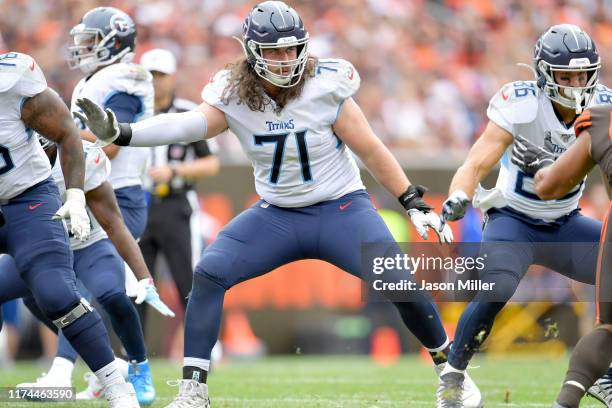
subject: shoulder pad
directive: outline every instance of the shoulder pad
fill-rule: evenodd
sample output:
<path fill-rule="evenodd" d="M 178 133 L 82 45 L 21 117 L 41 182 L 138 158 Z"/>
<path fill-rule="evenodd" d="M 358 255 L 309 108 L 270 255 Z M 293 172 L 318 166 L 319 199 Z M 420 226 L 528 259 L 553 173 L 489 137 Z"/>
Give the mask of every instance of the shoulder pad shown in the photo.
<path fill-rule="evenodd" d="M 534 81 L 516 81 L 504 85 L 490 100 L 489 107 L 487 111 L 489 118 L 497 122 L 496 118 L 491 116 L 500 117 L 509 125 L 529 123 L 535 120 L 538 112 L 539 104 L 539 89 Z"/>
<path fill-rule="evenodd" d="M 11 52 L 0 55 L 0 92 L 4 92 L 12 88 L 26 73 L 30 72 L 40 81 L 44 81 L 44 75 L 32 57 L 26 54 L 14 52 Z"/>
<path fill-rule="evenodd" d="M 230 72 L 229 70 L 221 70 L 211 77 L 209 81 L 204 87 L 201 93 L 202 99 L 209 104 L 214 105 L 218 103 L 227 84 Z"/>
<path fill-rule="evenodd" d="M 319 60 L 315 68 L 315 75 L 318 80 L 322 80 L 331 85 L 330 89 L 337 98 L 342 100 L 351 96 L 359 89 L 360 83 L 360 75 L 353 65 L 348 61 L 341 59 L 324 58 Z"/>

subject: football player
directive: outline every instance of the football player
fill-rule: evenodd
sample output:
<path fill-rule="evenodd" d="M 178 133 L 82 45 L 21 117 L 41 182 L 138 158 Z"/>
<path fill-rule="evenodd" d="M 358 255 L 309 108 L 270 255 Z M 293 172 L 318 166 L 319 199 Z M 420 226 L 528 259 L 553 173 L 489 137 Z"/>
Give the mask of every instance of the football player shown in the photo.
<path fill-rule="evenodd" d="M 67 338 L 107 389 L 106 396 L 111 407 L 122 408 L 139 407 L 133 388 L 119 373 L 105 328 L 98 313 L 83 299 L 76 289 L 76 281 L 72 263 L 73 259 L 67 235 L 62 223 L 51 218 L 70 218 L 70 231 L 77 240 L 85 240 L 89 236 L 90 228 L 83 189 L 84 169 L 82 145 L 69 111 L 56 93 L 47 88 L 45 77 L 36 62 L 28 55 L 11 52 L 0 56 L 0 113 L 2 124 L 0 131 L 0 154 L 2 158 L 0 170 L 0 193 L 1 207 L 6 223 L 0 230 L 0 251 L 10 254 L 16 262 L 22 279 L 44 314 Z M 63 206 L 58 188 L 51 178 L 51 166 L 33 131 L 44 134 L 57 143 L 62 152 L 60 163 L 65 181 L 65 201 Z"/>
<path fill-rule="evenodd" d="M 104 111 L 86 98 L 76 101 L 83 112 L 77 114 L 101 141 L 122 145 L 145 146 L 194 141 L 215 136 L 229 128 L 238 137 L 254 168 L 256 188 L 261 200 L 231 221 L 206 250 L 196 268 L 185 320 L 185 358 L 178 396 L 168 407 L 210 406 L 206 382 L 212 349 L 218 337 L 224 293 L 234 285 L 266 273 L 282 265 L 299 259 L 314 258 L 325 260 L 363 279 L 369 278 L 360 268 L 360 248 L 362 243 L 388 243 L 394 240 L 370 201 L 351 151 L 357 154 L 382 185 L 400 200 L 420 235 L 426 238 L 429 227 L 437 232 L 440 223 L 431 207 L 422 200 L 424 188 L 411 184 L 396 160 L 375 134 L 352 97 L 360 86 L 358 71 L 349 62 L 339 59 L 316 59 L 308 54 L 308 34 L 297 12 L 281 1 L 266 1 L 255 6 L 246 18 L 242 41 L 245 57 L 228 69 L 218 72 L 202 92 L 204 102 L 194 111 L 161 115 L 132 125 L 118 122 L 111 110 Z M 411 302 L 394 302 L 405 324 L 431 353 L 439 371 L 445 362 L 449 342 L 440 321 L 437 309 L 429 297 L 420 294 Z M 480 392 L 473 386 L 467 394 L 466 406 L 479 406 Z M 438 236 L 442 242 L 449 242 L 453 237 L 447 225 Z"/>
<path fill-rule="evenodd" d="M 87 141 L 83 141 L 85 156 L 85 194 L 92 227 L 90 237 L 84 242 L 72 238 L 70 243 L 74 253 L 74 268 L 77 277 L 99 302 L 110 317 L 111 322 L 126 351 L 130 362 L 146 362 L 146 349 L 138 314 L 125 292 L 125 275 L 122 257 L 141 281 L 146 279 L 150 284 L 137 301 L 146 301 L 164 315 L 175 316 L 160 299 L 138 246 L 123 222 L 111 185 L 107 180 L 110 164 L 102 149 Z M 71 355 L 63 355 L 60 350 L 49 371 L 34 383 L 23 383 L 18 387 L 72 387 L 71 379 L 75 361 Z M 139 403 L 146 405 L 151 404 L 155 399 L 150 370 L 136 370 L 128 373 L 128 368 L 123 360 L 116 360 L 136 390 Z M 4 282 L 12 282 L 11 290 L 0 290 L 0 303 L 29 294 L 25 285 L 19 286 L 19 277 L 16 268 L 11 268 L 8 260 L 4 259 L 3 266 L 0 270 L 0 279 Z M 64 181 L 55 158 L 57 154 L 56 145 L 41 137 L 41 143 L 52 160 L 52 174 L 61 192 Z M 26 298 L 25 302 L 31 310 L 37 306 Z M 36 316 L 41 316 L 34 311 Z"/>
<path fill-rule="evenodd" d="M 541 200 L 533 189 L 533 174 L 521 166 L 521 152 L 526 141 L 550 151 L 552 156 L 558 156 L 576 141 L 572 123 L 582 110 L 593 105 L 611 103 L 612 91 L 599 84 L 600 58 L 594 43 L 588 34 L 575 25 L 563 24 L 550 27 L 536 42 L 534 58 L 536 81 L 518 81 L 504 85 L 491 100 L 487 112 L 489 122 L 483 134 L 471 149 L 465 162 L 456 172 L 449 190 L 450 194 L 443 207 L 443 216 L 447 221 L 463 218 L 469 199 L 473 197 L 478 184 L 501 159 L 501 167 L 495 191 L 504 198 L 487 211 L 481 250 L 487 253 L 487 263 L 480 277 L 483 282 L 494 283 L 493 290 L 479 293 L 467 307 L 461 316 L 447 365 L 440 378 L 438 393 L 438 407 L 461 407 L 460 398 L 465 370 L 471 358 L 490 332 L 496 315 L 512 296 L 529 266 L 535 263 L 546 266 L 578 281 L 590 284 L 595 284 L 595 268 L 601 223 L 580 214 L 578 205 L 584 186 L 582 180 L 568 192 L 554 201 Z M 572 246 L 573 250 L 560 250 L 561 245 Z M 556 247 L 539 243 L 560 243 Z M 513 148 L 518 152 L 512 157 Z"/>
<path fill-rule="evenodd" d="M 611 125 L 612 105 L 602 105 L 586 110 L 576 121 L 574 126 L 577 140 L 571 147 L 556 160 L 551 153 L 530 143 L 525 143 L 525 148 L 522 154 L 525 171 L 535 172 L 533 189 L 542 200 L 553 200 L 562 197 L 583 180 L 595 165 L 599 165 L 607 182 L 608 194 L 612 199 L 612 138 Z M 573 351 L 565 381 L 553 407 L 558 408 L 578 408 L 580 400 L 587 390 L 589 394 L 610 407 L 612 403 L 610 392 L 612 381 L 608 375 L 600 378 L 607 371 L 612 360 L 612 268 L 612 201 L 601 233 L 597 265 L 597 328 L 582 338 Z"/>

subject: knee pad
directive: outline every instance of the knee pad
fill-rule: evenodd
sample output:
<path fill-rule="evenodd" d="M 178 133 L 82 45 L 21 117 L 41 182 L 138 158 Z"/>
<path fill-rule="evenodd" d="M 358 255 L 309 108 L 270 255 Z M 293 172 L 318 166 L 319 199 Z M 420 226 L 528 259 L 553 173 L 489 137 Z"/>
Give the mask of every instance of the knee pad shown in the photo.
<path fill-rule="evenodd" d="M 74 305 L 67 313 L 63 314 L 59 313 L 59 317 L 53 318 L 51 315 L 50 317 L 56 327 L 61 330 L 69 326 L 83 316 L 94 311 L 93 307 L 83 298 L 81 298 L 78 304 Z"/>

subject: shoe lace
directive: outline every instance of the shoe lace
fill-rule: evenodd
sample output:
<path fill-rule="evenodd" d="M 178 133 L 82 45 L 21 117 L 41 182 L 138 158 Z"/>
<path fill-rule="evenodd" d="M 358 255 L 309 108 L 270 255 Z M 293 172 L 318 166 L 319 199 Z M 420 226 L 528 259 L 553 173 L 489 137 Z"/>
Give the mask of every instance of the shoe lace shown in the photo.
<path fill-rule="evenodd" d="M 201 397 L 198 392 L 198 384 L 193 381 L 183 380 L 171 380 L 166 382 L 168 386 L 175 387 L 179 386 L 179 392 L 169 407 L 186 408 L 196 408 L 200 407 L 200 402 L 198 397 Z"/>

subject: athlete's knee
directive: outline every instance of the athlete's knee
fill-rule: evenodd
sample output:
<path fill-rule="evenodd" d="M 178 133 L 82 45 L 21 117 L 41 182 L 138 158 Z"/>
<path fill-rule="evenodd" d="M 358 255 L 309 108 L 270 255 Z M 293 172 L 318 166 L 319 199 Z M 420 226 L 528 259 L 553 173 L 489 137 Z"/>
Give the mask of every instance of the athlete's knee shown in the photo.
<path fill-rule="evenodd" d="M 51 314 L 47 314 L 48 317 L 59 330 L 64 330 L 85 316 L 94 312 L 93 308 L 83 297 L 77 302 L 64 309 Z"/>
<path fill-rule="evenodd" d="M 487 284 L 488 290 L 481 290 L 474 299 L 475 301 L 484 302 L 507 303 L 514 294 L 521 280 L 514 273 L 503 271 L 505 272 L 489 272 L 482 275 L 480 279 L 483 284 Z"/>
<path fill-rule="evenodd" d="M 94 295 L 97 301 L 106 309 L 113 306 L 111 305 L 125 299 L 129 300 L 124 287 L 112 287 L 107 289 L 100 293 L 95 293 Z"/>
<path fill-rule="evenodd" d="M 118 312 L 123 313 L 127 305 L 128 307 L 132 305 L 131 301 L 125 292 L 126 291 L 120 291 L 115 290 L 107 292 L 102 296 L 96 298 L 100 304 L 109 315 L 112 315 Z"/>
<path fill-rule="evenodd" d="M 198 263 L 194 271 L 194 282 L 196 277 L 197 276 L 201 276 L 221 286 L 227 290 L 237 283 L 239 282 L 239 277 L 233 267 L 233 259 L 236 257 L 220 251 L 205 251 L 205 252 L 202 258 Z"/>

